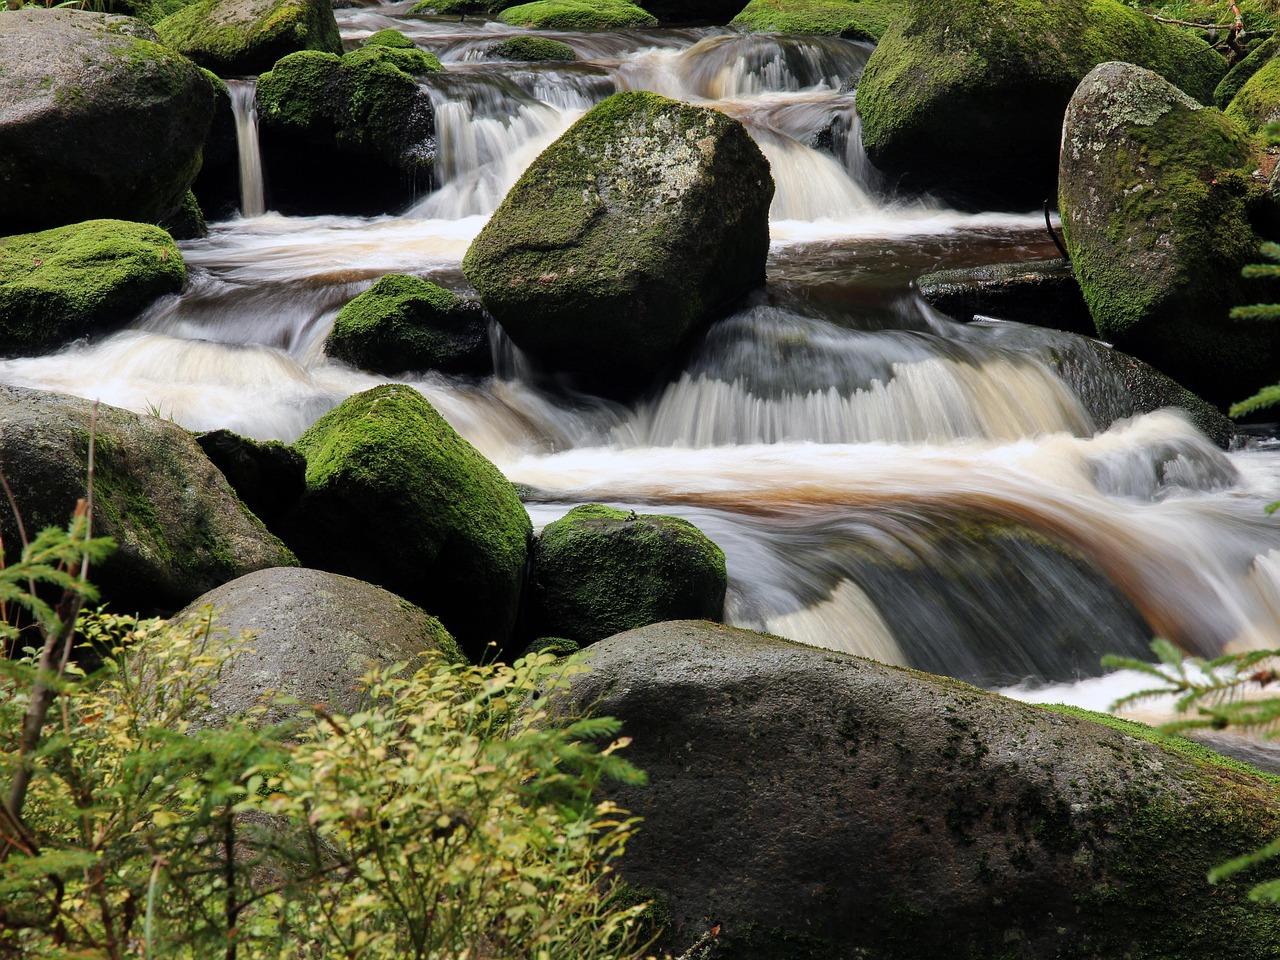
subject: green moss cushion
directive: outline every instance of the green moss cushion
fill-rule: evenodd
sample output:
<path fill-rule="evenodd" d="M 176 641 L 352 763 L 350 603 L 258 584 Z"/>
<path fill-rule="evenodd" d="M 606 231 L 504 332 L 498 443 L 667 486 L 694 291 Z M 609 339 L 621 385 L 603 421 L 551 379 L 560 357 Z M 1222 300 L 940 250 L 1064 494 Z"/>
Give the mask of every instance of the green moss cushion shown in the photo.
<path fill-rule="evenodd" d="M 316 50 L 340 54 L 342 47 L 331 5 L 327 0 L 200 0 L 159 22 L 155 28 L 163 41 L 221 76 L 262 73 L 270 69 L 277 59 L 299 50 Z"/>
<path fill-rule="evenodd" d="M 0 350 L 10 353 L 36 353 L 90 332 L 127 323 L 159 296 L 180 291 L 186 278 L 182 254 L 170 235 L 157 226 L 101 219 L 31 234 L 0 238 Z"/>
<path fill-rule="evenodd" d="M 489 59 L 531 62 L 575 61 L 578 57 L 572 47 L 562 42 L 543 37 L 522 35 L 509 38 L 488 48 L 486 54 Z"/>
<path fill-rule="evenodd" d="M 1273 58 L 1264 61 L 1241 87 L 1235 95 L 1226 110 L 1227 116 L 1240 123 L 1250 132 L 1257 133 L 1273 120 L 1280 119 L 1280 59 Z"/>
<path fill-rule="evenodd" d="M 899 0 L 880 2 L 873 0 L 752 0 L 732 19 L 731 24 L 755 32 L 809 35 L 829 35 L 868 41 L 879 41 L 903 5 Z"/>
<path fill-rule="evenodd" d="M 534 2 L 509 7 L 501 11 L 498 18 L 505 23 L 544 29 L 615 29 L 658 25 L 658 19 L 643 9 L 624 0 L 534 0 Z"/>

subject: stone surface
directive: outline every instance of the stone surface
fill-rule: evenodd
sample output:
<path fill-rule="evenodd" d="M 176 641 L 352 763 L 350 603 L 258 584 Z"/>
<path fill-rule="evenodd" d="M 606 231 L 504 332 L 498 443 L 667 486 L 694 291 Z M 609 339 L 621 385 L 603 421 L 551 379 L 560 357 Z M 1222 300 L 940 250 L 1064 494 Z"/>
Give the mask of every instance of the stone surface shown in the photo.
<path fill-rule="evenodd" d="M 270 525 L 295 506 L 305 491 L 305 459 L 293 448 L 277 441 L 258 441 L 238 435 L 229 430 L 219 429 L 197 435 L 196 439 L 202 450 L 222 473 L 244 503 L 266 524 Z"/>
<path fill-rule="evenodd" d="M 204 621 L 213 612 L 213 623 L 235 639 L 247 630 L 254 635 L 236 646 L 240 651 L 223 670 L 211 699 L 215 715 L 226 719 L 252 708 L 269 689 L 306 705 L 322 703 L 329 709 L 349 715 L 362 708 L 361 679 L 369 670 L 417 660 L 423 654 L 435 650 L 454 660 L 462 655 L 440 622 L 393 593 L 357 580 L 320 570 L 280 567 L 251 572 L 204 594 L 173 616 L 175 622 Z M 266 719 L 276 721 L 294 710 L 280 707 L 269 712 Z"/>
<path fill-rule="evenodd" d="M 220 76 L 237 76 L 264 73 L 279 59 L 299 50 L 314 50 L 338 54 L 342 52 L 342 45 L 331 3 L 326 0 L 198 0 L 156 24 L 156 30 L 162 41 Z"/>
<path fill-rule="evenodd" d="M 75 10 L 26 7 L 0 16 L 0 71 L 4 92 L 0 99 L 0 235 L 34 231 L 94 219 L 110 218 L 156 223 L 178 212 L 197 173 L 213 110 L 213 90 L 204 73 L 192 61 L 160 45 L 154 32 L 139 20 Z"/>
<path fill-rule="evenodd" d="M 0 353 L 32 355 L 93 332 L 124 325 L 161 295 L 179 293 L 187 277 L 183 258 L 171 235 L 157 226 L 113 220 L 98 220 L 0 239 Z"/>
<path fill-rule="evenodd" d="M 1240 278 L 1242 265 L 1257 260 L 1261 239 L 1253 230 L 1253 215 L 1264 201 L 1262 187 L 1250 180 L 1254 164 L 1248 134 L 1214 108 L 1204 108 L 1154 73 L 1132 65 L 1109 62 L 1093 69 L 1073 96 L 1064 120 L 1059 195 L 1066 246 L 1100 337 L 1162 371 L 1222 408 L 1271 381 L 1280 358 L 1280 326 L 1227 319 L 1232 305 L 1268 300 L 1268 285 Z"/>
<path fill-rule="evenodd" d="M 92 572 L 91 578 L 115 611 L 168 612 L 216 586 L 254 570 L 296 562 L 291 554 L 244 506 L 190 434 L 174 423 L 63 395 L 5 386 L 0 387 L 0 464 L 29 534 L 49 526 L 65 526 L 79 498 L 85 497 L 89 442 L 94 437 L 94 533 L 115 539 L 116 552 Z M 0 513 L 0 529 L 8 552 L 18 550 L 20 541 L 8 509 Z"/>
<path fill-rule="evenodd" d="M 1256 877 L 1208 885 L 1208 868 L 1270 841 L 1280 824 L 1275 783 L 1185 742 L 1158 743 L 1151 729 L 1112 720 L 1110 726 L 1005 699 L 966 684 L 727 627 L 687 621 L 655 625 L 608 638 L 584 652 L 590 671 L 573 679 L 573 703 L 622 720 L 627 759 L 648 773 L 647 787 L 610 786 L 609 796 L 644 819 L 619 866 L 621 878 L 671 911 L 662 947 L 682 950 L 718 922 L 717 955 L 747 960 L 862 957 L 872 960 L 981 960 L 1060 957 L 1147 960 L 1271 957 L 1280 927 L 1280 906 L 1252 904 L 1246 894 Z"/>
<path fill-rule="evenodd" d="M 519 347 L 550 370 L 574 375 L 591 389 L 618 394 L 647 384 L 711 316 L 763 281 L 768 244 L 768 210 L 774 189 L 766 160 L 740 124 L 715 111 L 680 103 L 649 93 L 619 93 L 599 104 L 542 153 L 518 181 L 468 250 L 462 267 L 487 308 Z"/>
<path fill-rule="evenodd" d="M 1087 334 L 1094 333 L 1093 321 L 1069 262 L 1061 259 L 1040 261 L 1026 261 L 938 271 L 921 276 L 916 282 L 920 296 L 934 308 L 961 322 L 968 322 L 977 315 Z"/>
<path fill-rule="evenodd" d="M 983 208 L 1034 209 L 1053 196 L 1063 112 L 1077 84 L 1096 64 L 1117 59 L 1145 66 L 1177 82 L 1196 99 L 1209 103 L 1227 62 L 1201 40 L 1175 28 L 1152 21 L 1137 10 L 1113 0 L 908 0 L 871 56 L 858 84 L 857 94 L 865 147 L 872 162 L 905 188 L 937 192 L 959 203 Z"/>
<path fill-rule="evenodd" d="M 306 565 L 349 575 L 391 589 L 442 621 L 472 660 L 493 656 L 492 642 L 502 651 L 511 638 L 518 611 L 531 530 L 530 520 L 510 483 L 466 441 L 462 439 L 416 390 L 401 384 L 387 384 L 349 398 L 311 427 L 294 445 L 307 459 L 307 490 L 297 510 L 282 522 L 282 535 Z"/>

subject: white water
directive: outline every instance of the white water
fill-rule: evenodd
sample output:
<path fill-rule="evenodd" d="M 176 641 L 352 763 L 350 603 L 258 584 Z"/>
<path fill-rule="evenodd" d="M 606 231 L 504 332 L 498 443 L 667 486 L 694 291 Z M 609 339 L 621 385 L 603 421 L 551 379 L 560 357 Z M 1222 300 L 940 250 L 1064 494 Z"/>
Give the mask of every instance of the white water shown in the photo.
<path fill-rule="evenodd" d="M 265 213 L 264 184 L 258 138 L 258 124 L 255 80 L 228 80 L 227 85 L 230 96 L 237 137 L 241 194 L 241 214 L 245 217 L 257 217 Z"/>
<path fill-rule="evenodd" d="M 459 290 L 465 248 L 526 164 L 592 104 L 617 89 L 650 89 L 719 108 L 745 122 L 770 160 L 776 184 L 768 290 L 714 327 L 675 377 L 630 406 L 566 395 L 528 380 L 519 352 L 497 338 L 498 375 L 479 384 L 432 374 L 406 374 L 453 425 L 530 495 L 529 512 L 540 526 L 581 502 L 600 501 L 689 516 L 726 550 L 730 573 L 729 620 L 816 644 L 1000 684 L 1031 678 L 1069 682 L 1053 696 L 1095 703 L 1097 660 L 1104 651 L 1138 654 L 1156 630 L 1201 653 L 1280 642 L 1280 532 L 1261 507 L 1280 496 L 1280 453 L 1262 450 L 1221 453 L 1176 414 L 1159 413 L 1101 426 L 1031 346 L 979 327 L 963 328 L 911 306 L 908 281 L 928 268 L 1052 254 L 1037 213 L 972 215 L 889 195 L 860 151 L 854 94 L 846 82 L 866 60 L 865 44 L 717 35 L 712 29 L 554 35 L 575 47 L 582 63 L 545 66 L 488 63 L 486 49 L 515 30 L 491 23 L 395 19 L 399 6 L 338 12 L 348 39 L 395 25 L 441 56 L 449 72 L 425 82 L 436 108 L 439 189 L 399 217 L 287 219 L 244 203 L 245 218 L 213 226 L 209 239 L 183 244 L 191 278 L 186 293 L 155 305 L 128 330 L 48 356 L 0 361 L 0 380 L 93 397 L 200 429 L 227 427 L 249 436 L 290 441 L 341 399 L 385 379 L 327 360 L 322 345 L 339 306 L 386 272 L 412 272 Z M 993 517 L 1032 535 L 972 533 Z"/>

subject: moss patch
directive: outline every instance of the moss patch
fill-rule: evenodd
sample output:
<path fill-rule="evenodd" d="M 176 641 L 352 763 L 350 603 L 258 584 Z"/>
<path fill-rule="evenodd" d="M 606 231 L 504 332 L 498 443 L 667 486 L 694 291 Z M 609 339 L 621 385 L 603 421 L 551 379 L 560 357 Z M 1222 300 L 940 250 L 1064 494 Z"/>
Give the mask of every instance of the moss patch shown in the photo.
<path fill-rule="evenodd" d="M 502 9 L 498 17 L 504 23 L 542 29 L 618 29 L 657 25 L 659 20 L 645 10 L 624 0 L 533 0 L 533 2 Z"/>
<path fill-rule="evenodd" d="M 1273 119 L 1280 119 L 1280 59 L 1271 58 L 1262 63 L 1242 85 L 1226 109 L 1226 115 L 1239 123 L 1252 133 L 1256 133 Z"/>
<path fill-rule="evenodd" d="M 488 48 L 486 54 L 489 59 L 528 62 L 575 61 L 577 56 L 573 48 L 565 43 L 547 38 L 523 35 L 509 38 Z"/>
<path fill-rule="evenodd" d="M 898 0 L 879 2 L 872 0 L 752 0 L 730 23 L 754 32 L 808 35 L 828 35 L 875 42 L 879 41 L 902 6 Z"/>

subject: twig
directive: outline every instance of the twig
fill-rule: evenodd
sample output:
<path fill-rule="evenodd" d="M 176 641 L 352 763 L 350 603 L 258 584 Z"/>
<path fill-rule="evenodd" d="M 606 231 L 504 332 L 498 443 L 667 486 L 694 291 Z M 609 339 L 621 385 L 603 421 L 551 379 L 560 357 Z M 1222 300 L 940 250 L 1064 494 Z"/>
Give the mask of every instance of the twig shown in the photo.
<path fill-rule="evenodd" d="M 1051 223 L 1049 205 L 1049 200 L 1046 199 L 1043 206 L 1045 225 L 1048 232 L 1056 247 L 1064 259 L 1071 264 L 1071 258 L 1064 246 L 1060 241 Z"/>

